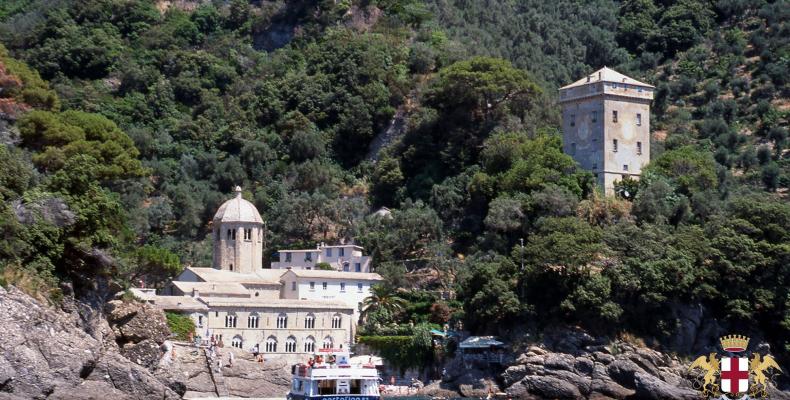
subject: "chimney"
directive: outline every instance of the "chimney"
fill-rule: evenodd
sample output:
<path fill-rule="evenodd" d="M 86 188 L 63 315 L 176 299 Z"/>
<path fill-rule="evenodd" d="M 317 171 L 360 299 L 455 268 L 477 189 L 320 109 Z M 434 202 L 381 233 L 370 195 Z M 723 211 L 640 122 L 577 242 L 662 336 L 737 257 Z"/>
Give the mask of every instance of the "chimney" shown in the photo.
<path fill-rule="evenodd" d="M 199 298 L 199 292 L 197 288 L 193 288 L 192 293 L 192 297 L 195 298 Z"/>

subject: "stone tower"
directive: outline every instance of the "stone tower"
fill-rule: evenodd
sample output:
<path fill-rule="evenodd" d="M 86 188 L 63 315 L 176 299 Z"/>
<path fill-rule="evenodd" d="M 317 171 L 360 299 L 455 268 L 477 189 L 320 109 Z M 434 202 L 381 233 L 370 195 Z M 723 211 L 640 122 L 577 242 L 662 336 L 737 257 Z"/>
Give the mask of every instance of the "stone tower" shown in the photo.
<path fill-rule="evenodd" d="M 256 207 L 248 201 L 243 199 L 240 186 L 235 186 L 235 197 L 222 204 L 217 211 L 213 219 L 213 268 L 243 273 L 254 273 L 262 268 L 263 230 L 263 221 Z"/>
<path fill-rule="evenodd" d="M 599 186 L 603 188 L 607 195 L 613 194 L 614 183 L 626 176 L 639 179 L 642 167 L 650 161 L 650 104 L 654 94 L 654 86 L 640 82 L 605 67 L 577 81 L 559 89 L 559 102 L 562 107 L 564 151 L 575 159 L 583 168 L 592 171 Z"/>

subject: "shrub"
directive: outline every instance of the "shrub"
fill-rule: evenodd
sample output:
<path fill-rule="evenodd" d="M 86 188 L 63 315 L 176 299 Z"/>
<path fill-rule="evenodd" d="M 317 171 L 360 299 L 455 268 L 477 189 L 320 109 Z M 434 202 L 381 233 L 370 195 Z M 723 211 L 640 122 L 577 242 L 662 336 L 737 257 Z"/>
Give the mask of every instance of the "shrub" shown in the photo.
<path fill-rule="evenodd" d="M 195 327 L 193 320 L 188 316 L 172 312 L 166 312 L 166 317 L 168 325 L 172 333 L 174 333 L 179 340 L 188 340 L 189 333 L 194 333 Z"/>

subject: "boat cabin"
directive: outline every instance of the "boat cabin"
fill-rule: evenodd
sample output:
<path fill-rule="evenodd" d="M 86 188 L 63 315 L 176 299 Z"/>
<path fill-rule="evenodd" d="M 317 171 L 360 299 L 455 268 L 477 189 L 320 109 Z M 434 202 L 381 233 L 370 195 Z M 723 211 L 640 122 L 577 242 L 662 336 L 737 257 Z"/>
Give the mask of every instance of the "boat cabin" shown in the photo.
<path fill-rule="evenodd" d="M 322 349 L 319 353 L 312 357 L 307 364 L 297 364 L 292 367 L 293 378 L 289 399 L 296 400 L 306 399 L 371 400 L 379 398 L 379 381 L 378 372 L 374 365 L 360 364 L 352 364 L 348 353 L 341 350 L 334 352 L 329 349 Z"/>

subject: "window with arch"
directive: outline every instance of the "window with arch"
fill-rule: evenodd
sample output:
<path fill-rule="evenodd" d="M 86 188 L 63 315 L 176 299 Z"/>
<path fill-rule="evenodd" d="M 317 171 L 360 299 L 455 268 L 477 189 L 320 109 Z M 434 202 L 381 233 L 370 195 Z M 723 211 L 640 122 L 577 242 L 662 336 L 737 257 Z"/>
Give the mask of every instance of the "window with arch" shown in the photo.
<path fill-rule="evenodd" d="M 283 329 L 287 328 L 287 315 L 283 313 L 284 314 L 279 314 L 277 318 L 276 325 L 278 329 Z"/>
<path fill-rule="evenodd" d="M 305 317 L 305 321 L 304 328 L 309 329 L 314 329 L 315 327 L 315 316 L 311 313 Z"/>
<path fill-rule="evenodd" d="M 311 335 L 304 340 L 304 352 L 307 353 L 313 353 L 315 350 L 315 340 Z"/>
<path fill-rule="evenodd" d="M 238 334 L 236 337 L 235 335 L 231 342 L 231 346 L 237 348 L 241 349 L 243 346 L 243 340 L 240 335 L 239 337 Z"/>
<path fill-rule="evenodd" d="M 289 352 L 292 353 L 296 352 L 297 344 L 296 340 L 293 336 L 289 336 L 286 341 L 285 346 L 285 352 Z"/>
<path fill-rule="evenodd" d="M 227 229 L 227 240 L 236 240 L 236 230 L 234 229 Z"/>
<path fill-rule="evenodd" d="M 228 328 L 235 328 L 237 325 L 237 316 L 233 314 L 229 314 L 225 316 L 225 327 Z"/>
<path fill-rule="evenodd" d="M 244 228 L 243 234 L 244 232 L 244 240 L 246 241 L 250 241 L 252 238 L 252 229 L 250 228 Z"/>
<path fill-rule="evenodd" d="M 323 340 L 322 344 L 322 348 L 325 349 L 329 349 L 333 348 L 333 339 L 330 337 L 332 336 L 328 336 Z"/>
<path fill-rule="evenodd" d="M 248 317 L 248 328 L 258 328 L 259 326 L 259 321 L 260 319 L 258 314 L 256 313 L 251 313 Z"/>
<path fill-rule="evenodd" d="M 332 317 L 332 325 L 331 325 L 333 329 L 337 329 L 341 328 L 342 324 L 342 317 L 338 314 L 337 314 Z"/>
<path fill-rule="evenodd" d="M 265 345 L 265 351 L 270 353 L 277 352 L 277 339 L 273 336 L 271 336 L 266 340 Z"/>

